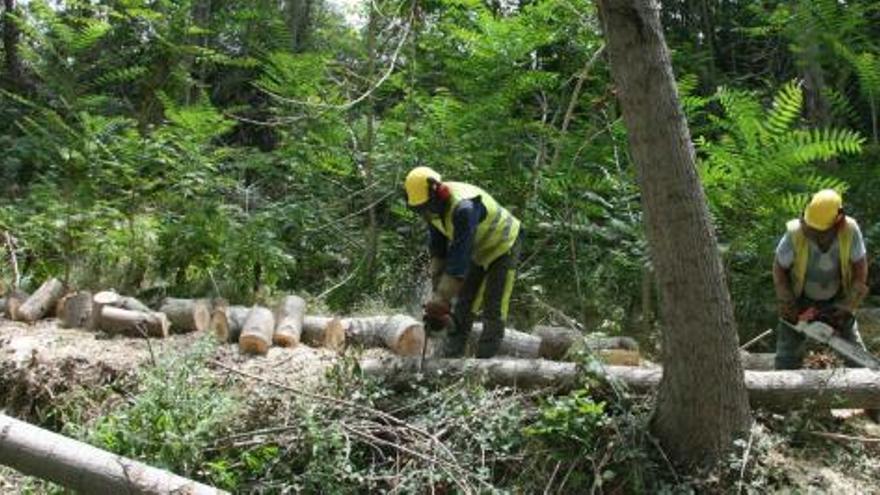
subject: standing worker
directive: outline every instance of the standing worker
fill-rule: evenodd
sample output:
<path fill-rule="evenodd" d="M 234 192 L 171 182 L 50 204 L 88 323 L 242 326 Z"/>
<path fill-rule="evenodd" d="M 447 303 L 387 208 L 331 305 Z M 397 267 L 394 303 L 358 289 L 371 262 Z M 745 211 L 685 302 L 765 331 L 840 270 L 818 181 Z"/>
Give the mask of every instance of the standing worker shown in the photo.
<path fill-rule="evenodd" d="M 432 296 L 425 306 L 424 318 L 428 330 L 449 329 L 443 354 L 447 357 L 462 356 L 476 314 L 482 309 L 483 330 L 476 349 L 476 358 L 489 358 L 497 353 L 503 338 L 521 242 L 520 221 L 496 202 L 494 198 L 479 187 L 459 182 L 443 182 L 439 173 L 427 167 L 415 167 L 404 180 L 408 206 L 419 214 L 428 224 L 431 260 Z"/>
<path fill-rule="evenodd" d="M 802 216 L 787 223 L 787 231 L 778 244 L 773 269 L 773 277 L 780 318 L 794 325 L 808 311 L 833 328 L 839 337 L 865 349 L 854 314 L 869 291 L 867 284 L 868 267 L 865 244 L 857 222 L 844 213 L 841 196 L 833 190 L 827 189 L 815 193 Z M 806 337 L 780 321 L 777 330 L 775 369 L 796 369 L 801 367 L 805 355 Z M 880 422 L 880 410 L 872 409 L 865 412 L 874 422 Z M 847 366 L 858 367 L 863 365 L 847 359 Z"/>

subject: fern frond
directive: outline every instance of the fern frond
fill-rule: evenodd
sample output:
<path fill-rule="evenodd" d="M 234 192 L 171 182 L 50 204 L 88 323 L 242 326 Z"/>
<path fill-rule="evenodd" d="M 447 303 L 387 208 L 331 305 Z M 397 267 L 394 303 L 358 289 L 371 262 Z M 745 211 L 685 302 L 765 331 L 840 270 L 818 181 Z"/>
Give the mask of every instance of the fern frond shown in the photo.
<path fill-rule="evenodd" d="M 844 154 L 857 154 L 861 152 L 865 139 L 857 132 L 846 129 L 813 129 L 809 130 L 795 130 L 781 139 L 785 144 L 778 149 L 777 156 L 781 164 L 803 165 L 822 160 L 828 160 Z"/>
<path fill-rule="evenodd" d="M 76 52 L 81 52 L 89 49 L 92 47 L 111 30 L 111 25 L 104 21 L 89 19 L 83 27 L 79 29 L 74 37 L 70 42 L 70 47 Z"/>
<path fill-rule="evenodd" d="M 774 98 L 772 106 L 764 123 L 764 128 L 771 138 L 779 137 L 792 128 L 793 124 L 799 119 L 801 109 L 803 102 L 803 94 L 800 83 L 796 81 L 790 81 L 779 90 Z"/>
<path fill-rule="evenodd" d="M 104 85 L 126 83 L 137 80 L 146 74 L 148 70 L 147 67 L 141 66 L 132 66 L 130 67 L 125 67 L 113 70 L 99 77 L 94 81 L 95 85 Z"/>

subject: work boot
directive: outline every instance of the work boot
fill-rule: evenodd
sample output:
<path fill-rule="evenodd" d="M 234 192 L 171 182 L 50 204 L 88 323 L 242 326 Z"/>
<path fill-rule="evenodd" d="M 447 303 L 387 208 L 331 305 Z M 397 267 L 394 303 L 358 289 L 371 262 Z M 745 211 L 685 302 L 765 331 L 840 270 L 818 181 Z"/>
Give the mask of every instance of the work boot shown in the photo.
<path fill-rule="evenodd" d="M 504 322 L 499 320 L 484 321 L 483 330 L 477 345 L 476 358 L 490 358 L 495 356 L 500 348 L 501 343 L 504 335 Z"/>

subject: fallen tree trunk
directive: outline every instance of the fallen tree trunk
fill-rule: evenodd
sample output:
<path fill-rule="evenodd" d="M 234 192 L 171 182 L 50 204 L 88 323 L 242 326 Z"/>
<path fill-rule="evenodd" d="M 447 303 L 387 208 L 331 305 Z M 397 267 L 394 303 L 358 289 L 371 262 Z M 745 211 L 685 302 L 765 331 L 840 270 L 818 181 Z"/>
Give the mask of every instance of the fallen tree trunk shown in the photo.
<path fill-rule="evenodd" d="M 629 337 L 613 337 L 590 334 L 585 335 L 578 331 L 560 327 L 536 326 L 534 333 L 530 334 L 510 328 L 506 328 L 498 355 L 530 359 L 541 358 L 553 360 L 563 360 L 573 352 L 583 349 L 594 352 L 602 350 L 620 349 L 638 352 L 638 345 L 635 340 Z M 469 340 L 473 345 L 477 342 L 482 331 L 482 323 L 476 322 L 473 327 Z"/>
<path fill-rule="evenodd" d="M 859 368 L 840 368 L 827 370 L 745 371 L 745 381 L 752 407 L 790 408 L 805 405 L 824 408 L 858 408 L 873 409 L 880 408 L 880 372 Z M 365 374 L 394 380 L 398 378 L 411 379 L 414 373 L 433 375 L 465 374 L 479 376 L 491 384 L 524 388 L 553 387 L 566 391 L 578 386 L 581 373 L 575 364 L 542 360 L 485 359 L 452 359 L 426 360 L 421 368 L 418 359 L 398 359 L 363 359 L 359 365 Z M 662 368 L 650 368 L 615 366 L 606 366 L 601 369 L 606 378 L 619 381 L 638 394 L 656 389 L 662 375 Z"/>
<path fill-rule="evenodd" d="M 343 320 L 343 325 L 346 330 L 346 338 L 352 342 L 368 347 L 385 347 L 402 356 L 415 356 L 421 354 L 425 341 L 425 332 L 421 323 L 406 315 L 391 315 L 393 316 L 362 317 Z"/>
<path fill-rule="evenodd" d="M 297 345 L 300 341 L 306 304 L 305 300 L 295 295 L 291 295 L 283 298 L 276 307 L 274 315 L 276 320 L 276 325 L 274 330 L 273 339 L 273 344 L 283 347 L 291 347 Z"/>
<path fill-rule="evenodd" d="M 132 337 L 141 337 L 164 338 L 168 337 L 171 324 L 166 315 L 160 312 L 144 312 L 127 310 L 112 306 L 104 306 L 99 309 L 99 316 L 97 328 L 110 334 Z"/>
<path fill-rule="evenodd" d="M 239 347 L 242 353 L 258 354 L 262 355 L 266 354 L 271 346 L 275 325 L 274 317 L 272 311 L 267 308 L 259 306 L 254 306 L 249 312 L 243 326 L 239 340 Z"/>
<path fill-rule="evenodd" d="M 227 306 L 225 302 L 219 302 L 214 304 L 209 325 L 211 331 L 220 342 L 229 343 L 238 343 L 244 323 L 249 312 L 250 308 L 243 306 Z"/>
<path fill-rule="evenodd" d="M 5 314 L 4 312 L 6 318 L 12 320 L 18 320 L 18 310 L 23 303 L 28 299 L 29 295 L 24 291 L 20 289 L 15 289 L 6 296 Z"/>
<path fill-rule="evenodd" d="M 537 336 L 533 335 L 510 328 L 506 328 L 498 352 L 498 356 L 505 356 L 521 358 L 536 358 L 541 357 L 541 339 Z M 478 322 L 473 324 L 473 327 L 468 339 L 469 345 L 475 348 L 483 330 L 483 324 Z"/>
<path fill-rule="evenodd" d="M 198 495 L 221 494 L 228 493 L 211 487 L 109 452 L 37 427 L 5 415 L 0 415 L 0 463 L 11 467 L 24 474 L 51 481 L 80 493 L 103 494 L 113 494 L 117 493 L 153 495 L 174 493 Z"/>
<path fill-rule="evenodd" d="M 171 323 L 171 328 L 174 333 L 200 332 L 206 330 L 209 325 L 211 317 L 211 312 L 209 306 L 204 300 L 196 299 L 165 298 L 161 303 L 159 311 L 166 314 Z"/>
<path fill-rule="evenodd" d="M 93 296 L 91 292 L 85 291 L 78 291 L 66 295 L 60 300 L 58 315 L 62 328 L 81 328 L 88 324 L 90 318 L 93 302 Z"/>
<path fill-rule="evenodd" d="M 118 303 L 120 296 L 116 293 L 112 291 L 102 291 L 95 294 L 92 299 L 92 307 L 88 325 L 88 328 L 93 331 L 101 330 L 101 325 L 102 311 L 105 306 L 112 306 Z"/>
<path fill-rule="evenodd" d="M 318 347 L 324 347 L 338 351 L 344 348 L 346 341 L 346 325 L 342 319 L 333 317 L 309 316 L 305 316 L 303 320 L 302 331 L 301 337 L 303 342 L 311 346 Z"/>
<path fill-rule="evenodd" d="M 64 286 L 57 278 L 50 278 L 42 284 L 38 290 L 32 295 L 18 308 L 17 315 L 19 320 L 29 323 L 32 323 L 42 318 L 54 308 L 57 302 L 64 294 Z"/>

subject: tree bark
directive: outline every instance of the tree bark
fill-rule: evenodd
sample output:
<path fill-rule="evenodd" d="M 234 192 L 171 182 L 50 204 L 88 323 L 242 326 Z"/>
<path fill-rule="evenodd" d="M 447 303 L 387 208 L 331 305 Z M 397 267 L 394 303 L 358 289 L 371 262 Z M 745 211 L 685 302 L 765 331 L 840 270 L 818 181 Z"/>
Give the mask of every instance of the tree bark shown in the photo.
<path fill-rule="evenodd" d="M 291 347 L 297 345 L 300 341 L 306 305 L 306 302 L 300 297 L 291 295 L 283 298 L 279 303 L 275 309 L 275 313 L 276 325 L 273 336 L 273 344 L 283 347 Z"/>
<path fill-rule="evenodd" d="M 245 320 L 250 310 L 247 306 L 227 306 L 225 301 L 215 303 L 209 326 L 212 332 L 219 341 L 225 343 L 238 343 Z"/>
<path fill-rule="evenodd" d="M 93 296 L 91 292 L 85 291 L 78 291 L 64 296 L 60 302 L 60 309 L 58 312 L 58 317 L 63 328 L 81 328 L 87 325 L 90 319 L 93 302 Z"/>
<path fill-rule="evenodd" d="M 346 339 L 346 331 L 347 325 L 343 320 L 334 317 L 306 316 L 304 318 L 302 330 L 302 341 L 311 346 L 318 347 L 322 346 L 331 349 L 339 351 L 345 347 Z"/>
<path fill-rule="evenodd" d="M 267 308 L 259 306 L 254 306 L 249 312 L 243 326 L 239 340 L 239 347 L 242 353 L 265 355 L 271 346 L 275 325 L 274 317 L 272 311 Z"/>
<path fill-rule="evenodd" d="M 166 314 L 171 322 L 172 333 L 200 332 L 207 329 L 209 325 L 211 317 L 211 311 L 207 302 L 201 299 L 189 299 L 165 298 L 162 302 L 159 311 Z"/>
<path fill-rule="evenodd" d="M 775 370 L 775 353 L 751 353 L 743 351 L 741 353 L 742 366 L 744 370 Z"/>
<path fill-rule="evenodd" d="M 88 324 L 88 328 L 93 331 L 100 331 L 102 312 L 104 306 L 112 306 L 119 303 L 120 297 L 117 293 L 110 291 L 102 291 L 95 294 L 92 299 L 92 308 Z"/>
<path fill-rule="evenodd" d="M 310 35 L 313 4 L 313 0 L 285 0 L 285 13 L 288 27 L 291 37 L 291 51 L 298 53 L 304 51 L 308 45 Z"/>
<path fill-rule="evenodd" d="M 164 338 L 168 337 L 171 324 L 166 315 L 160 312 L 144 312 L 127 310 L 105 304 L 99 310 L 98 329 L 113 335 L 123 335 L 129 337 L 141 337 Z M 95 308 L 93 303 L 93 312 Z"/>
<path fill-rule="evenodd" d="M 64 286 L 57 278 L 50 278 L 42 284 L 38 290 L 32 295 L 19 307 L 17 312 L 19 320 L 29 323 L 33 323 L 43 317 L 53 309 L 59 300 L 64 294 Z"/>
<path fill-rule="evenodd" d="M 148 306 L 137 299 L 133 297 L 127 296 L 121 296 L 115 305 L 115 306 L 124 309 L 135 311 L 148 312 L 153 311 Z"/>
<path fill-rule="evenodd" d="M 651 0 L 599 0 L 599 10 L 608 44 L 612 75 L 616 86 L 633 158 L 637 169 L 648 241 L 662 302 L 660 315 L 663 322 L 663 361 L 666 365 L 652 421 L 652 429 L 674 460 L 687 465 L 711 465 L 723 458 L 737 439 L 748 433 L 751 418 L 738 350 L 737 335 L 732 306 L 703 191 L 696 172 L 694 148 L 678 97 L 670 60 L 658 14 L 659 4 Z"/>
<path fill-rule="evenodd" d="M 131 494 L 154 495 L 174 493 L 197 495 L 214 495 L 228 493 L 211 487 L 109 452 L 37 427 L 5 415 L 0 415 L 0 463 L 11 467 L 24 474 L 51 481 L 79 493 L 100 494 Z"/>
<path fill-rule="evenodd" d="M 745 371 L 744 376 L 748 397 L 754 407 L 790 409 L 807 405 L 819 408 L 880 408 L 880 373 L 862 368 L 825 370 Z M 492 385 L 532 388 L 551 387 L 565 393 L 580 385 L 581 372 L 577 364 L 542 360 L 494 359 L 429 359 L 421 365 L 418 358 L 362 359 L 359 366 L 365 374 L 390 380 L 411 380 L 413 374 L 422 373 L 428 376 L 453 376 L 459 374 L 479 377 Z M 663 369 L 625 366 L 604 366 L 599 371 L 607 379 L 620 381 L 634 393 L 648 393 L 660 386 Z M 704 395 L 712 395 L 711 391 L 706 390 Z"/>
<path fill-rule="evenodd" d="M 5 77 L 7 81 L 7 87 L 12 90 L 20 89 L 23 85 L 23 73 L 21 61 L 19 54 L 19 42 L 20 34 L 19 29 L 12 17 L 16 12 L 16 4 L 15 0 L 4 0 L 3 33 L 3 40 L 5 59 Z"/>

